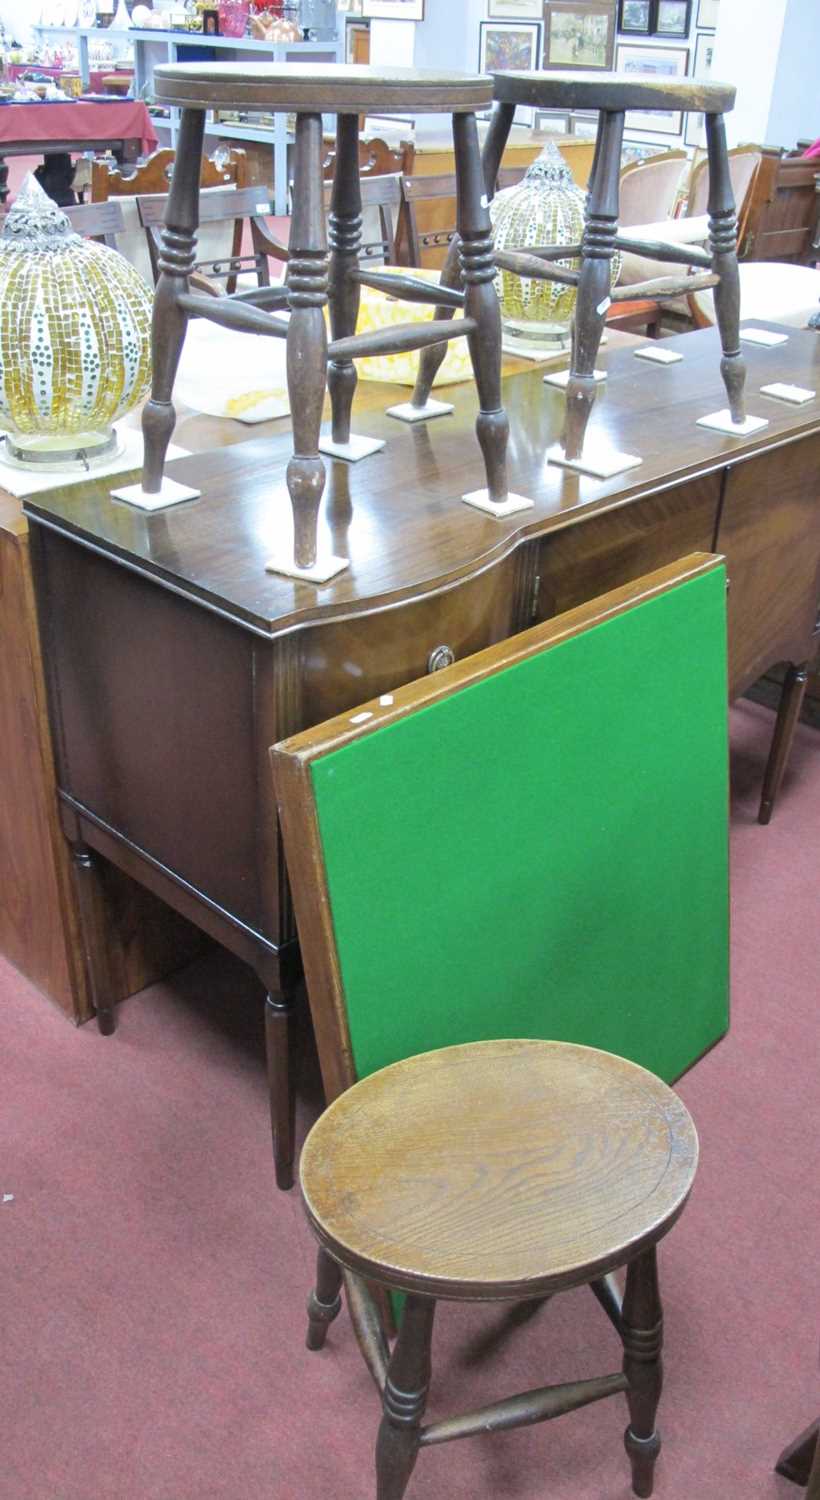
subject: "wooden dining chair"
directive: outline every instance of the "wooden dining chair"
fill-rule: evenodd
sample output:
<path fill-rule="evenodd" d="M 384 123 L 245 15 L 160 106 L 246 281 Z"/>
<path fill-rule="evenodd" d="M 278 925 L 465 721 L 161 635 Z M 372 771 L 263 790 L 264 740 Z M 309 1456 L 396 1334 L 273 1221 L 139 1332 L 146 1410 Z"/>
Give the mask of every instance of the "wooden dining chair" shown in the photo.
<path fill-rule="evenodd" d="M 106 158 L 96 158 L 92 164 L 92 202 L 100 202 L 115 197 L 168 193 L 176 157 L 173 148 L 159 148 L 143 162 L 126 172 Z M 204 189 L 233 186 L 239 188 L 249 186 L 249 169 L 247 155 L 243 150 L 233 148 L 228 151 L 216 152 L 213 157 L 202 157 L 200 186 Z M 261 188 L 261 196 L 265 197 L 265 189 Z"/>
<path fill-rule="evenodd" d="M 410 176 L 401 174 L 402 224 L 399 238 L 405 262 L 415 267 L 439 267 L 443 264 L 449 244 L 455 238 L 456 200 L 456 184 L 454 174 Z M 525 174 L 526 166 L 499 169 L 497 181 L 498 190 L 517 184 Z"/>
<path fill-rule="evenodd" d="M 198 285 L 202 290 L 204 277 L 211 283 L 210 290 L 218 295 L 223 280 L 227 294 L 235 293 L 239 274 L 254 273 L 258 287 L 271 287 L 269 257 L 284 264 L 288 258 L 288 248 L 274 237 L 265 221 L 265 215 L 272 213 L 272 206 L 263 187 L 230 188 L 202 192 L 200 199 L 200 230 L 220 224 L 232 227 L 230 243 L 224 254 L 197 261 Z M 162 232 L 168 200 L 167 194 L 137 195 L 136 204 L 140 222 L 146 232 L 154 280 L 159 276 Z M 250 235 L 251 250 L 242 252 L 246 226 Z"/>
<path fill-rule="evenodd" d="M 696 1164 L 695 1130 L 668 1084 L 719 1038 L 727 1024 L 727 762 L 725 572 L 721 559 L 698 554 L 410 684 L 396 688 L 272 749 L 272 766 L 309 998 L 329 1110 L 313 1129 L 302 1154 L 301 1176 L 308 1219 L 320 1244 L 307 1344 L 318 1349 L 339 1309 L 342 1279 L 356 1333 L 385 1404 L 377 1451 L 380 1500 L 401 1500 L 419 1449 L 455 1438 L 540 1421 L 620 1391 L 627 1396 L 634 1493 L 649 1496 L 660 1440 L 656 1429 L 661 1323 L 655 1245 L 682 1210 Z M 623 1371 L 496 1402 L 482 1411 L 422 1427 L 436 1300 L 527 1300 L 588 1283 L 623 1341 Z M 398 1342 L 390 1361 L 365 1280 L 407 1297 Z M 627 1267 L 624 1298 L 613 1272 Z"/>

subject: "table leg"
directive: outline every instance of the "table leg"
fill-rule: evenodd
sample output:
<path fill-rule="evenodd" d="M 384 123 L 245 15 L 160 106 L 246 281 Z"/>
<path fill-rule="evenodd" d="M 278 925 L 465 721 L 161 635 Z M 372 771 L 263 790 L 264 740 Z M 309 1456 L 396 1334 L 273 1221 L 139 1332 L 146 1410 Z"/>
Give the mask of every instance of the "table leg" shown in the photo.
<path fill-rule="evenodd" d="M 186 109 L 182 112 L 175 168 L 172 178 L 158 262 L 159 277 L 154 300 L 152 332 L 153 375 L 151 396 L 144 409 L 142 423 L 145 446 L 142 489 L 149 494 L 158 494 L 161 488 L 166 454 L 176 421 L 172 399 L 173 387 L 187 329 L 188 316 L 179 305 L 179 297 L 187 292 L 189 277 L 195 267 L 199 188 L 205 117 L 204 110 Z"/>
<path fill-rule="evenodd" d="M 101 962 L 110 938 L 101 909 L 101 894 L 95 858 L 88 846 L 82 841 L 69 841 L 77 879 L 77 894 L 89 987 L 96 1014 L 98 1029 L 104 1035 L 114 1034 L 116 1023 L 109 975 L 101 971 Z"/>
<path fill-rule="evenodd" d="M 736 247 L 737 225 L 734 195 L 730 178 L 724 119 L 722 115 L 707 115 L 705 120 L 709 169 L 709 231 L 713 270 L 721 278 L 714 290 L 715 315 L 722 347 L 721 372 L 727 392 L 732 421 L 741 424 L 746 416 L 744 392 L 747 369 L 740 348 L 739 328 L 740 316 L 740 291 Z"/>
<path fill-rule="evenodd" d="M 611 270 L 617 227 L 619 196 L 619 177 L 624 121 L 623 111 L 601 111 L 599 118 L 594 175 L 590 180 L 582 245 L 582 254 L 573 332 L 570 372 L 566 395 L 566 409 L 563 445 L 566 458 L 571 460 L 581 458 L 589 418 L 596 395 L 595 366 L 610 300 Z"/>
<path fill-rule="evenodd" d="M 327 477 L 318 447 L 327 374 L 327 338 L 323 310 L 327 301 L 328 267 L 324 215 L 322 165 L 322 118 L 320 114 L 297 114 L 294 153 L 294 186 L 288 279 L 290 317 L 287 336 L 287 378 L 293 429 L 294 451 L 287 469 L 287 485 L 294 512 L 294 559 L 296 567 L 309 569 L 316 564 L 318 513 Z"/>
<path fill-rule="evenodd" d="M 805 1430 L 784 1449 L 776 1462 L 775 1471 L 798 1485 L 807 1485 L 810 1480 L 817 1485 L 816 1492 L 809 1491 L 806 1500 L 816 1500 L 820 1493 L 820 1419 Z"/>
<path fill-rule="evenodd" d="M 467 337 L 480 404 L 476 430 L 484 458 L 489 501 L 503 504 L 508 494 L 506 454 L 509 434 L 509 421 L 501 400 L 501 330 L 500 311 L 494 283 L 495 277 L 492 236 L 474 114 L 460 113 L 453 116 L 453 127 L 457 189 L 457 221 L 461 273 L 466 292 L 465 315 L 478 323 L 477 331 Z"/>
<path fill-rule="evenodd" d="M 349 274 L 357 269 L 361 235 L 362 219 L 358 153 L 358 117 L 354 115 L 338 115 L 336 157 L 329 221 L 330 261 L 329 266 L 330 323 L 333 340 L 355 335 L 360 301 L 360 286 Z M 335 443 L 348 444 L 350 439 L 351 409 L 357 383 L 357 373 L 354 360 L 330 360 L 328 382 L 332 406 L 332 438 Z"/>

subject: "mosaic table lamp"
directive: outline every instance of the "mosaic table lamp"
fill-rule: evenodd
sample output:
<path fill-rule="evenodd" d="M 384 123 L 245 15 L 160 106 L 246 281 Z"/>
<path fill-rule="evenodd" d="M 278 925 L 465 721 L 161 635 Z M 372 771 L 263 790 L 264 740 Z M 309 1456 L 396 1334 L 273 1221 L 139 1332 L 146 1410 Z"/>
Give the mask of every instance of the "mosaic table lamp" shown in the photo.
<path fill-rule="evenodd" d="M 117 251 L 76 235 L 66 217 L 30 174 L 6 219 L 0 242 L 0 428 L 6 431 L 4 459 L 36 469 L 69 467 L 78 461 L 87 466 L 109 460 L 118 447 L 113 425 L 145 396 L 150 383 L 151 292 L 136 271 Z"/>

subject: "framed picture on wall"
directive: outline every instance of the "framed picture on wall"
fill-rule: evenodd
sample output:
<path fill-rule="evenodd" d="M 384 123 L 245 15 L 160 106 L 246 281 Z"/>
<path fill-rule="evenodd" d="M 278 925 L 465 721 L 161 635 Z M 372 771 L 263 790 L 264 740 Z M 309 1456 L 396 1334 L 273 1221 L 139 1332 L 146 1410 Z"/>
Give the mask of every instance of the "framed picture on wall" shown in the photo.
<path fill-rule="evenodd" d="M 617 51 L 617 71 L 629 75 L 655 79 L 659 81 L 685 78 L 688 72 L 689 52 L 688 48 L 673 48 L 619 44 Z M 625 121 L 627 129 L 673 136 L 680 136 L 684 119 L 682 111 L 627 111 Z"/>
<path fill-rule="evenodd" d="M 717 26 L 719 13 L 719 0 L 698 0 L 697 21 L 697 26 L 704 29 L 715 30 Z"/>
<path fill-rule="evenodd" d="M 686 38 L 689 34 L 691 15 L 691 0 L 657 0 L 657 9 L 655 29 L 655 33 L 659 35 Z"/>
<path fill-rule="evenodd" d="M 715 41 L 714 34 L 699 34 L 696 39 L 693 77 L 707 80 L 711 74 Z M 684 138 L 687 145 L 697 148 L 705 148 L 706 143 L 705 130 L 705 118 L 703 114 L 695 112 L 687 113 Z"/>
<path fill-rule="evenodd" d="M 424 0 L 363 0 L 361 13 L 363 17 L 373 19 L 397 19 L 419 21 L 424 20 Z"/>
<path fill-rule="evenodd" d="M 543 65 L 544 69 L 597 70 L 609 70 L 612 65 L 615 31 L 615 0 L 547 0 L 545 7 L 545 31 Z"/>
<path fill-rule="evenodd" d="M 502 20 L 510 20 L 531 19 L 541 22 L 543 9 L 543 0 L 487 0 L 487 15 L 489 19 Z"/>
<path fill-rule="evenodd" d="M 538 22 L 498 22 L 482 21 L 480 25 L 479 71 L 533 70 L 537 67 L 541 28 Z"/>
<path fill-rule="evenodd" d="M 619 19 L 619 30 L 624 33 L 647 35 L 651 34 L 652 28 L 652 15 L 654 0 L 620 0 Z"/>

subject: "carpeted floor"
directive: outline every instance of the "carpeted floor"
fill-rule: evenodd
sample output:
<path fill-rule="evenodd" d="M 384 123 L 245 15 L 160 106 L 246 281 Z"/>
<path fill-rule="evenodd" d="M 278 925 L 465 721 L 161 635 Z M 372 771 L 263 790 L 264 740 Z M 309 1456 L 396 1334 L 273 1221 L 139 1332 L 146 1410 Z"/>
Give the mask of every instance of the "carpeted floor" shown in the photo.
<path fill-rule="evenodd" d="M 305 1352 L 303 1311 L 314 1255 L 297 1196 L 272 1189 L 259 1001 L 242 967 L 217 952 L 183 974 L 125 1003 L 117 1036 L 104 1040 L 91 1025 L 75 1032 L 11 967 L 0 965 L 0 1425 L 0 1500 L 372 1500 L 371 1453 L 378 1415 L 376 1399 L 344 1318 L 338 1319 L 323 1355 Z M 747 702 L 733 712 L 733 1025 L 730 1035 L 680 1085 L 701 1131 L 702 1165 L 692 1202 L 661 1252 L 667 1319 L 667 1382 L 661 1413 L 664 1444 L 656 1488 L 657 1500 L 781 1500 L 800 1493 L 770 1471 L 780 1447 L 820 1411 L 818 1253 L 818 905 L 820 901 L 820 736 L 802 726 L 779 807 L 768 830 L 753 819 L 772 715 Z M 620 1397 L 543 1427 L 429 1450 L 421 1456 L 407 1500 L 626 1500 L 630 1492 L 623 1449 L 624 1405 Z M 590 1294 L 576 1291 L 526 1319 L 515 1311 L 442 1308 L 437 1328 L 432 1412 L 456 1411 L 514 1389 L 618 1368 L 618 1342 Z M 317 1106 L 316 1084 L 308 1079 L 301 1126 Z"/>

